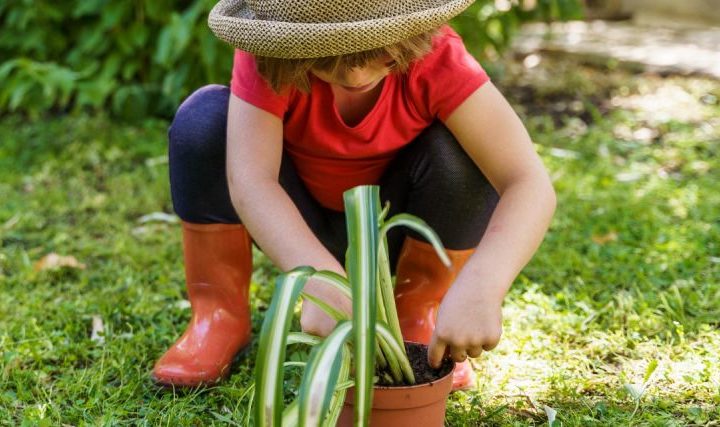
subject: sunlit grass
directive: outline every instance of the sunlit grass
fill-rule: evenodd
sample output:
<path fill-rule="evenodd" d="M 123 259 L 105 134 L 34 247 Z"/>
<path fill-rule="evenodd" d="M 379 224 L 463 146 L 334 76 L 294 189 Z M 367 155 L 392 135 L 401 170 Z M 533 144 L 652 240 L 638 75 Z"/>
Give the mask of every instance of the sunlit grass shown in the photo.
<path fill-rule="evenodd" d="M 516 101 L 555 183 L 559 198 L 558 211 L 543 246 L 515 283 L 505 303 L 505 334 L 498 348 L 474 361 L 481 378 L 476 391 L 454 394 L 448 405 L 448 425 L 521 425 L 547 423 L 543 404 L 555 409 L 562 425 L 704 425 L 720 418 L 720 169 L 720 83 L 703 80 L 628 75 L 545 61 L 531 75 L 510 73 L 496 82 Z M 139 218 L 151 212 L 171 213 L 166 162 L 166 122 L 149 122 L 141 126 L 117 124 L 104 118 L 68 117 L 33 123 L 11 116 L 0 123 L 0 424 L 16 425 L 103 424 L 191 425 L 247 423 L 254 349 L 235 366 L 231 379 L 216 387 L 182 393 L 155 388 L 147 376 L 156 358 L 180 335 L 190 315 L 185 300 L 179 224 L 160 220 L 141 223 Z M 256 333 L 271 295 L 275 271 L 261 253 L 256 252 L 252 289 Z M 33 264 L 50 252 L 74 256 L 87 268 L 35 271 Z M 658 364 L 637 404 L 625 384 L 642 384 L 646 368 L 655 360 Z M 92 316 L 101 316 L 105 329 L 104 343 L 91 340 Z M 290 373 L 286 389 L 288 396 L 295 392 L 298 376 Z"/>

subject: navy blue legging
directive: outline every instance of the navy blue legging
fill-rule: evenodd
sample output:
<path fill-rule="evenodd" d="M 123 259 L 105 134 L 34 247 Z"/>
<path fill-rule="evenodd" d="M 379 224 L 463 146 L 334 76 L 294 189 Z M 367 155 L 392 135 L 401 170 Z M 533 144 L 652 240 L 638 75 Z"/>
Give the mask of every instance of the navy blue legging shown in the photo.
<path fill-rule="evenodd" d="M 478 245 L 498 200 L 497 193 L 447 128 L 439 121 L 435 121 L 399 152 L 379 182 L 382 203 L 389 201 L 391 205 L 390 214 L 405 212 L 421 217 L 437 232 L 447 249 L 469 249 Z M 195 223 L 242 223 L 231 202 L 226 175 L 226 132 L 227 114 L 230 91 L 225 85 L 207 85 L 195 91 L 179 107 L 169 129 L 169 168 L 172 200 L 175 212 L 184 221 Z M 343 266 L 347 243 L 344 214 L 321 206 L 311 195 L 298 175 L 292 160 L 285 152 L 282 158 L 279 182 L 298 208 L 309 227 L 323 244 Z M 393 271 L 406 233 L 417 239 L 423 239 L 413 232 L 394 228 L 388 235 L 390 258 Z"/>

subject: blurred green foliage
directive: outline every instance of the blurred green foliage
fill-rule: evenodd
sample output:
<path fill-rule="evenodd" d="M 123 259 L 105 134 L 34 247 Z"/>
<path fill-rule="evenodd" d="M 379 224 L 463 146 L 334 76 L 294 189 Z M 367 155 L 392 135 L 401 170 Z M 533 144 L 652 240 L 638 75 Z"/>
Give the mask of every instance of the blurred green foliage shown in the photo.
<path fill-rule="evenodd" d="M 452 21 L 452 25 L 462 37 L 469 51 L 478 58 L 492 60 L 497 58 L 509 45 L 522 23 L 530 21 L 550 21 L 578 19 L 582 19 L 584 8 L 583 0 L 477 0 L 467 9 Z"/>
<path fill-rule="evenodd" d="M 191 90 L 208 82 L 227 81 L 230 74 L 232 49 L 216 39 L 207 26 L 206 19 L 214 0 L 133 0 L 129 1 L 75 0 L 60 2 L 45 0 L 19 0 L 0 3 L 0 22 L 3 28 L 0 38 L 0 80 L 0 110 L 19 111 L 34 114 L 53 108 L 60 109 L 71 108 L 97 110 L 109 107 L 114 115 L 132 119 L 154 115 L 167 116 L 173 113 L 180 100 Z"/>
<path fill-rule="evenodd" d="M 149 116 L 170 117 L 180 101 L 194 89 L 208 83 L 228 83 L 232 64 L 232 48 L 215 38 L 205 20 L 215 0 L 136 0 L 120 1 L 98 0 L 71 0 L 60 2 L 45 0 L 17 0 L 0 3 L 0 82 L 0 112 L 15 111 L 34 116 L 49 110 L 109 110 L 114 116 L 133 120 Z M 491 57 L 504 49 L 521 22 L 536 19 L 578 18 L 581 14 L 580 0 L 478 0 L 452 23 L 465 39 L 472 52 L 479 57 Z"/>

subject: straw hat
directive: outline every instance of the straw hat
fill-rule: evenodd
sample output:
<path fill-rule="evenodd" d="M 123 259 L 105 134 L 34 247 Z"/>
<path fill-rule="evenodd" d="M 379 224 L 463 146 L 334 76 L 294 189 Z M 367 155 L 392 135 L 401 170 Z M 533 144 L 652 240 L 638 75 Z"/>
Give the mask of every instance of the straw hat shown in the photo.
<path fill-rule="evenodd" d="M 441 25 L 467 8 L 475 0 L 220 0 L 211 10 L 208 21 L 210 27 L 216 36 L 238 48 L 258 55 L 280 58 L 312 58 L 347 54 L 390 45 Z"/>

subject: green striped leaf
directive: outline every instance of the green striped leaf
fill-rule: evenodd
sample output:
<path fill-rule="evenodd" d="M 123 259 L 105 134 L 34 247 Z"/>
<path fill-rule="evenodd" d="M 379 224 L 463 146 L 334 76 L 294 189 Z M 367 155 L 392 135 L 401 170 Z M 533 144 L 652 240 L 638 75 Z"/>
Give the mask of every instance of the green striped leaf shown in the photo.
<path fill-rule="evenodd" d="M 379 336 L 381 336 L 386 342 L 390 350 L 389 353 L 397 357 L 395 362 L 399 363 L 400 367 L 404 376 L 410 385 L 415 383 L 414 373 L 406 354 L 403 341 L 397 341 L 391 330 L 381 323 L 377 323 L 376 328 Z"/>
<path fill-rule="evenodd" d="M 332 286 L 337 290 L 341 292 L 348 298 L 352 297 L 350 284 L 348 279 L 337 273 L 331 271 L 323 270 L 315 272 L 312 276 L 312 279 L 316 279 Z"/>
<path fill-rule="evenodd" d="M 347 389 L 353 385 L 355 381 L 349 380 L 352 356 L 347 344 L 343 347 L 342 356 L 342 362 L 338 379 L 338 383 L 335 387 L 335 393 L 331 401 L 327 416 L 324 423 L 324 427 L 336 427 L 338 419 L 345 402 Z"/>
<path fill-rule="evenodd" d="M 317 336 L 302 332 L 290 332 L 287 337 L 287 343 L 288 345 L 297 343 L 310 345 L 313 346 L 320 344 L 322 338 Z"/>
<path fill-rule="evenodd" d="M 301 292 L 302 297 L 317 305 L 321 309 L 330 317 L 336 321 L 344 320 L 348 318 L 346 314 L 336 309 L 332 306 L 320 298 L 312 295 L 305 292 Z"/>
<path fill-rule="evenodd" d="M 388 214 L 390 209 L 390 204 L 387 200 L 383 208 L 378 217 L 378 223 L 381 224 L 384 222 Z"/>
<path fill-rule="evenodd" d="M 294 307 L 298 300 L 300 293 L 308 278 L 316 271 L 309 267 L 300 267 L 279 277 L 276 286 L 270 306 L 266 313 L 261 331 L 255 370 L 255 379 L 256 387 L 254 407 L 254 418 L 257 426 L 280 426 L 283 413 L 283 399 L 282 388 L 287 337 L 293 315 Z"/>
<path fill-rule="evenodd" d="M 285 361 L 283 364 L 284 367 L 305 367 L 307 363 L 302 361 Z"/>
<path fill-rule="evenodd" d="M 384 224 L 380 231 L 381 239 L 385 237 L 389 229 L 390 229 L 396 226 L 405 226 L 417 232 L 427 239 L 434 248 L 436 252 L 442 261 L 447 267 L 451 266 L 450 260 L 439 237 L 425 221 L 413 215 L 404 213 L 395 215 Z"/>
<path fill-rule="evenodd" d="M 379 186 L 358 186 L 343 193 L 346 216 L 348 243 L 348 259 L 346 260 L 348 277 L 352 287 L 353 305 L 353 325 L 354 335 L 353 344 L 355 368 L 355 426 L 364 426 L 368 424 L 372 400 L 375 347 L 376 294 L 378 235 L 379 226 L 378 219 L 380 202 L 379 197 Z"/>
<path fill-rule="evenodd" d="M 397 340 L 401 342 L 403 340 L 396 307 L 395 303 L 394 288 L 392 280 L 387 243 L 385 236 L 381 236 L 382 240 L 379 247 L 378 258 L 378 265 L 379 271 L 378 284 L 380 295 L 379 299 L 384 308 L 384 320 Z M 402 353 L 406 358 L 405 352 Z"/>
<path fill-rule="evenodd" d="M 349 321 L 344 321 L 339 323 L 330 335 L 319 346 L 315 347 L 311 353 L 300 387 L 298 400 L 299 410 L 299 423 L 300 427 L 313 426 L 320 426 L 325 417 L 332 397 L 340 375 L 342 356 L 344 352 L 343 346 L 351 335 L 353 324 Z"/>
<path fill-rule="evenodd" d="M 378 337 L 379 348 L 378 353 L 382 353 L 393 380 L 393 383 L 400 383 L 403 381 L 403 377 L 398 360 L 398 355 L 393 349 L 385 336 L 378 334 L 377 339 Z M 381 325 L 377 322 L 377 326 Z M 393 339 L 390 341 L 394 341 L 394 337 Z"/>
<path fill-rule="evenodd" d="M 294 427 L 298 425 L 299 416 L 299 412 L 298 399 L 296 398 L 286 407 L 283 413 L 282 422 L 282 427 Z"/>

